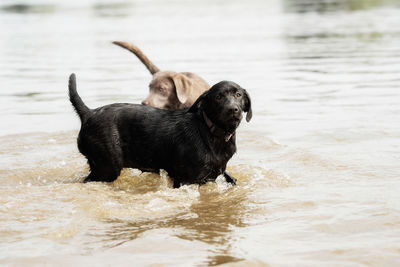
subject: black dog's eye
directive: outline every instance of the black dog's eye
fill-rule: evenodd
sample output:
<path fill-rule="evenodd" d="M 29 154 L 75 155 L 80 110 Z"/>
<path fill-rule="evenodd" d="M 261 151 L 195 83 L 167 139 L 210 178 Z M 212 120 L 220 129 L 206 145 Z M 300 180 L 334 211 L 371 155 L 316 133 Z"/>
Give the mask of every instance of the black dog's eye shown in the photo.
<path fill-rule="evenodd" d="M 238 98 L 242 96 L 242 94 L 238 92 L 234 95 L 237 97 L 238 97 Z"/>
<path fill-rule="evenodd" d="M 218 100 L 222 99 L 221 98 L 221 95 L 217 95 L 216 98 Z"/>

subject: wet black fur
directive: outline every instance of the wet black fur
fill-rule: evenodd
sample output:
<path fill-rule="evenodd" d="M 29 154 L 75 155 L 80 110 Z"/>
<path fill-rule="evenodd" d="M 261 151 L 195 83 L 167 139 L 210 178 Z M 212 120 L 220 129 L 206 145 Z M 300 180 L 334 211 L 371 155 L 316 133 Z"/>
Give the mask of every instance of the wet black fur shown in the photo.
<path fill-rule="evenodd" d="M 79 116 L 82 123 L 78 138 L 78 149 L 88 160 L 91 172 L 84 182 L 95 181 L 113 182 L 120 174 L 121 169 L 126 167 L 155 172 L 165 169 L 174 182 L 174 187 L 178 187 L 182 184 L 203 184 L 209 181 L 213 181 L 223 172 L 228 182 L 235 184 L 235 179 L 225 172 L 226 164 L 236 151 L 235 132 L 242 118 L 242 112 L 247 112 L 246 121 L 250 120 L 252 115 L 250 98 L 246 91 L 233 82 L 225 81 L 219 83 L 201 95 L 191 108 L 178 110 L 165 110 L 142 105 L 121 103 L 108 105 L 94 109 L 89 109 L 82 101 L 77 93 L 75 75 L 71 74 L 69 81 L 69 92 L 70 100 Z M 226 143 L 224 136 L 216 135 L 211 132 L 203 117 L 203 112 L 226 136 L 233 135 Z"/>

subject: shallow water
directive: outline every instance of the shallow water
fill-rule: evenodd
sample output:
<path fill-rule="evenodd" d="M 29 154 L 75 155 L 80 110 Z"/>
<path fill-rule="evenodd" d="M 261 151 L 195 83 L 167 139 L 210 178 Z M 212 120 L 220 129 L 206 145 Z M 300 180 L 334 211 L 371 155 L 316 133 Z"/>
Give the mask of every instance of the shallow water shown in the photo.
<path fill-rule="evenodd" d="M 345 0 L 319 1 L 304 0 L 260 1 L 112 1 L 5 1 L 0 2 L 0 223 L 0 265 L 105 265 L 140 266 L 154 264 L 170 266 L 213 265 L 226 263 L 241 266 L 400 266 L 400 152 L 400 5 L 395 1 Z M 127 40 L 136 43 L 160 69 L 196 72 L 212 84 L 225 79 L 237 82 L 249 91 L 253 101 L 253 120 L 249 123 L 242 122 L 238 131 L 238 152 L 228 164 L 228 169 L 238 180 L 238 185 L 232 188 L 221 179 L 200 187 L 194 185 L 173 189 L 166 173 L 154 174 L 126 169 L 115 183 L 80 183 L 88 173 L 87 161 L 77 152 L 76 143 L 79 121 L 67 99 L 67 78 L 71 72 L 77 73 L 78 91 L 90 107 L 116 102 L 139 102 L 146 96 L 150 75 L 144 67 L 133 55 L 111 44 L 112 40 Z"/>

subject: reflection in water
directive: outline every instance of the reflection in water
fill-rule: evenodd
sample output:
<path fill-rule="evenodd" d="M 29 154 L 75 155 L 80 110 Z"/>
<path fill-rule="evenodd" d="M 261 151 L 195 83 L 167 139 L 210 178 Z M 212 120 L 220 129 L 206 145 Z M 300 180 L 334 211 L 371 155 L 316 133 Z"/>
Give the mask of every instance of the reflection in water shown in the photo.
<path fill-rule="evenodd" d="M 8 4 L 1 6 L 0 5 L 0 10 L 5 12 L 22 14 L 29 14 L 31 13 L 44 14 L 56 12 L 57 6 L 53 4 L 14 4 L 6 5 Z"/>
<path fill-rule="evenodd" d="M 103 17 L 126 17 L 131 16 L 134 12 L 134 4 L 131 2 L 109 3 L 103 2 L 105 3 L 97 3 L 92 6 L 94 12 L 96 16 Z"/>
<path fill-rule="evenodd" d="M 386 3 L 395 3 L 395 1 L 389 0 L 334 0 L 330 1 L 322 0 L 283 0 L 285 11 L 290 12 L 304 13 L 307 12 L 315 12 L 322 13 L 340 11 L 354 11 L 375 8 L 373 7 L 378 7 Z"/>
<path fill-rule="evenodd" d="M 250 192 L 236 187 L 232 187 L 221 179 L 216 183 L 209 183 L 201 187 L 195 186 L 185 186 L 177 191 L 173 189 L 170 182 L 166 183 L 162 181 L 167 179 L 164 175 L 160 176 L 152 174 L 143 174 L 133 177 L 124 173 L 114 184 L 121 190 L 134 190 L 136 194 L 143 194 L 147 196 L 139 197 L 142 201 L 131 205 L 144 205 L 151 209 L 154 214 L 158 211 L 163 212 L 156 216 L 163 216 L 151 219 L 147 218 L 137 219 L 133 218 L 129 221 L 109 218 L 105 220 L 112 225 L 109 230 L 97 236 L 103 244 L 111 247 L 120 245 L 125 242 L 134 240 L 147 231 L 155 229 L 170 229 L 175 232 L 175 236 L 185 240 L 192 241 L 197 240 L 208 244 L 212 247 L 213 255 L 207 260 L 208 264 L 213 265 L 240 260 L 230 255 L 231 237 L 232 231 L 237 227 L 246 227 L 243 218 L 247 212 L 248 201 L 246 195 Z M 174 211 L 172 215 L 166 215 L 172 207 Z M 242 173 L 238 178 L 249 173 Z M 241 174 L 237 169 L 235 174 Z M 157 187 L 160 191 L 155 191 Z"/>

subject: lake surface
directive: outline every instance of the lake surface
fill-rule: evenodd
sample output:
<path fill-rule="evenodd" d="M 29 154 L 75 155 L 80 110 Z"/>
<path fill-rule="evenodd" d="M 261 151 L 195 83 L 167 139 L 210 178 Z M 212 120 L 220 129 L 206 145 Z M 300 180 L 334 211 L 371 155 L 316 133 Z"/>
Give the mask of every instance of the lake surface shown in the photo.
<path fill-rule="evenodd" d="M 262 1 L 98 1 L 2 0 L 0 6 L 0 265 L 115 266 L 198 266 L 224 264 L 235 266 L 400 266 L 400 4 L 396 1 L 363 0 L 345 1 L 280 0 Z M 147 94 L 151 75 L 134 55 L 110 43 L 114 40 L 129 41 L 136 44 L 161 70 L 194 71 L 212 84 L 222 80 L 233 80 L 248 90 L 252 98 L 253 119 L 250 123 L 242 122 L 237 133 L 238 152 L 228 164 L 228 171 L 239 179 L 237 186 L 231 187 L 222 180 L 199 187 L 194 185 L 173 189 L 166 173 L 154 174 L 128 169 L 113 183 L 80 183 L 88 173 L 88 166 L 75 145 L 80 123 L 67 98 L 67 79 L 71 72 L 76 73 L 79 93 L 90 108 L 116 102 L 140 103 Z"/>

